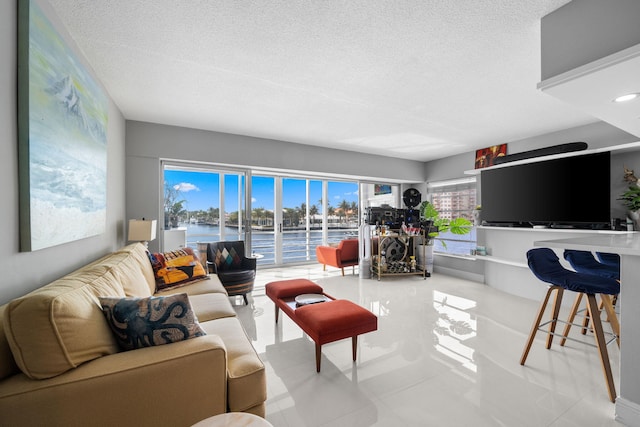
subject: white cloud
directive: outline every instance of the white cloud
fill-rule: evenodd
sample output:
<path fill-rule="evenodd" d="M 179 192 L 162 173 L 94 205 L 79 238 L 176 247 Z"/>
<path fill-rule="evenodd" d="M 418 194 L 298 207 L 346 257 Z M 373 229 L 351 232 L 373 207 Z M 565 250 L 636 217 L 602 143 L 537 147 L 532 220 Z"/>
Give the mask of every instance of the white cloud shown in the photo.
<path fill-rule="evenodd" d="M 174 189 L 175 189 L 182 192 L 199 191 L 201 190 L 195 185 L 190 183 L 183 183 L 185 182 L 178 184 L 174 185 Z"/>
<path fill-rule="evenodd" d="M 252 204 L 256 202 L 258 200 L 254 197 L 252 197 L 251 200 Z"/>

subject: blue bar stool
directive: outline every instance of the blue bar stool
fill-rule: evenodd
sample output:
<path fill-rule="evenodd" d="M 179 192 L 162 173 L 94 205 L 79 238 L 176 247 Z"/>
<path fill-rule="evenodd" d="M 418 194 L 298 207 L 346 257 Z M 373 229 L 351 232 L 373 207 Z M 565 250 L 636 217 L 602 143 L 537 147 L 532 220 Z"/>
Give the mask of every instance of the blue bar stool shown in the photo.
<path fill-rule="evenodd" d="M 619 271 L 620 267 L 620 255 L 611 253 L 608 253 L 596 252 L 596 257 L 598 261 L 606 265 L 615 266 Z"/>
<path fill-rule="evenodd" d="M 574 270 L 580 273 L 593 274 L 604 277 L 615 278 L 613 279 L 620 280 L 620 269 L 619 258 L 617 264 L 609 264 L 598 261 L 592 252 L 579 250 L 564 250 L 564 257 L 570 264 Z"/>
<path fill-rule="evenodd" d="M 591 251 L 575 250 L 570 250 L 566 249 L 563 255 L 574 270 L 580 273 L 591 274 L 608 278 L 613 278 L 620 281 L 620 264 L 619 255 L 613 254 L 597 253 L 595 257 Z M 568 335 L 572 323 L 577 313 L 584 310 L 580 310 L 580 305 L 582 298 L 582 294 L 578 294 L 574 303 L 574 307 L 571 311 L 563 334 Z M 582 330 L 582 335 L 586 334 L 588 324 L 590 323 L 588 314 L 584 319 Z M 617 295 L 613 297 L 612 303 L 615 307 L 617 300 Z M 607 260 L 607 263 L 599 261 L 600 258 Z M 560 344 L 564 345 L 566 338 Z M 602 311 L 602 304 L 600 308 Z"/>
<path fill-rule="evenodd" d="M 549 324 L 546 348 L 550 349 L 554 335 L 559 335 L 565 338 L 573 340 L 564 334 L 555 334 L 556 323 L 569 323 L 558 319 L 563 294 L 565 290 L 574 292 L 587 297 L 587 311 L 592 322 L 594 335 L 600 358 L 610 400 L 614 403 L 617 396 L 606 345 L 615 339 L 619 343 L 620 328 L 610 297 L 619 293 L 620 285 L 616 279 L 571 271 L 563 267 L 554 251 L 548 248 L 535 248 L 527 252 L 528 265 L 533 274 L 540 280 L 549 284 L 547 292 L 536 317 L 519 364 L 524 365 L 537 332 Z M 613 333 L 613 338 L 607 342 L 600 315 L 600 308 L 595 297 L 599 294 L 608 317 Z M 548 305 L 551 294 L 555 294 L 552 312 L 550 320 L 543 323 L 542 319 Z"/>

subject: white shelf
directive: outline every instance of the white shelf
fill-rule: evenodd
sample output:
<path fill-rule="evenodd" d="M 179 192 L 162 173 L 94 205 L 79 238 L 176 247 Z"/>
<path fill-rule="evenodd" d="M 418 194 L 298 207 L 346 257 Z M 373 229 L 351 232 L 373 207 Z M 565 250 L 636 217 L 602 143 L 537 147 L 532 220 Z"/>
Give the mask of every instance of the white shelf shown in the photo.
<path fill-rule="evenodd" d="M 489 226 L 477 226 L 477 229 L 495 231 L 522 232 L 530 232 L 553 233 L 565 233 L 598 234 L 626 234 L 633 233 L 635 232 L 610 230 L 597 230 L 573 228 L 543 228 L 521 227 L 511 227 Z"/>
<path fill-rule="evenodd" d="M 481 256 L 477 255 L 475 259 L 490 262 L 507 265 L 512 266 L 525 268 L 529 268 L 527 264 L 522 262 L 514 261 L 503 258 L 491 256 L 492 255 L 485 255 Z"/>
<path fill-rule="evenodd" d="M 496 169 L 518 165 L 526 164 L 550 160 L 554 159 L 585 155 L 604 152 L 640 148 L 640 141 L 629 143 L 606 147 L 571 152 L 537 157 L 509 162 L 483 168 L 464 171 L 464 175 L 478 175 L 483 171 Z"/>

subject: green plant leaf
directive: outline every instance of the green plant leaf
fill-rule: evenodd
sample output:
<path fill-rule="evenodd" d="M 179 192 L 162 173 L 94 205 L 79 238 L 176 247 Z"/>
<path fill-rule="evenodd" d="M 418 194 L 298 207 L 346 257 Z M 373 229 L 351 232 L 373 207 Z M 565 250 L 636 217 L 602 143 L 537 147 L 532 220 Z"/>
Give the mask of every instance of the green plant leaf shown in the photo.
<path fill-rule="evenodd" d="M 422 217 L 433 222 L 434 226 L 438 227 L 438 231 L 428 233 L 428 237 L 433 238 L 444 232 L 450 231 L 454 234 L 463 235 L 471 232 L 473 224 L 470 220 L 461 217 L 452 219 L 441 218 L 437 209 L 429 202 L 425 201 L 420 206 L 420 210 Z M 442 242 L 443 246 L 446 248 L 445 242 Z"/>
<path fill-rule="evenodd" d="M 449 226 L 449 230 L 454 234 L 462 235 L 470 232 L 472 228 L 472 222 L 465 218 L 459 217 L 460 218 L 455 218 L 450 221 Z"/>
<path fill-rule="evenodd" d="M 617 200 L 621 200 L 627 209 L 631 211 L 637 211 L 640 207 L 640 187 L 636 186 L 637 185 L 628 186 L 628 190 L 623 193 Z"/>
<path fill-rule="evenodd" d="M 439 217 L 439 213 L 431 203 L 425 201 L 425 202 L 422 203 L 421 208 L 421 213 L 424 218 L 435 222 Z"/>

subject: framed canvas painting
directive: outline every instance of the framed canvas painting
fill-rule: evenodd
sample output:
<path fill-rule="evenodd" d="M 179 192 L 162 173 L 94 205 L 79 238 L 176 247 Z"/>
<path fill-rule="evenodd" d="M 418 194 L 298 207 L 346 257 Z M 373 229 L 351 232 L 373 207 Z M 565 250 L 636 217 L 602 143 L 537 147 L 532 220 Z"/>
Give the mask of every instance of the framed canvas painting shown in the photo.
<path fill-rule="evenodd" d="M 47 3 L 34 0 L 18 0 L 18 126 L 20 205 L 20 251 L 33 251 L 104 233 L 106 228 L 107 148 L 108 101 L 102 89 L 61 24 L 55 25 L 55 16 Z"/>
<path fill-rule="evenodd" d="M 374 187 L 374 195 L 381 195 L 388 194 L 392 193 L 392 190 L 391 185 L 381 184 L 375 184 Z"/>
<path fill-rule="evenodd" d="M 507 154 L 507 144 L 497 145 L 477 150 L 476 149 L 475 164 L 475 169 L 493 166 L 496 158 L 504 156 Z"/>

